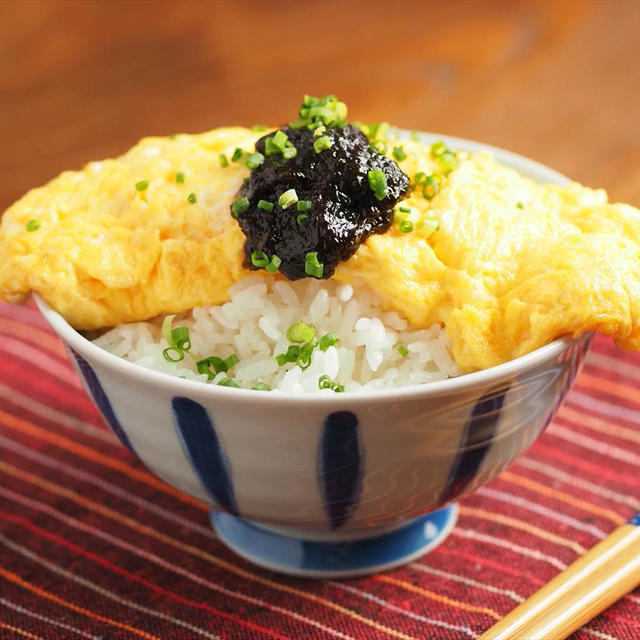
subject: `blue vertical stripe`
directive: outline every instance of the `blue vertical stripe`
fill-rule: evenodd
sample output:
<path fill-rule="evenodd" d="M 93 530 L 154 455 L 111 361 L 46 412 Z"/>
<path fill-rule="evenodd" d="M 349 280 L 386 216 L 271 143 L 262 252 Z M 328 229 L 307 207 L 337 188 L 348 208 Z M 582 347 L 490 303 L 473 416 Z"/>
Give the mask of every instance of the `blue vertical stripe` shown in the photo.
<path fill-rule="evenodd" d="M 71 350 L 89 390 L 94 402 L 101 412 L 105 420 L 123 445 L 135 454 L 136 453 L 128 437 L 115 413 L 109 400 L 95 372 L 85 359 L 73 350 Z"/>
<path fill-rule="evenodd" d="M 324 506 L 331 529 L 338 529 L 348 521 L 357 507 L 361 496 L 364 465 L 358 431 L 358 419 L 354 413 L 346 411 L 331 413 L 324 422 L 320 443 L 319 480 Z"/>
<path fill-rule="evenodd" d="M 459 450 L 450 469 L 444 489 L 439 499 L 442 504 L 455 498 L 466 488 L 476 475 L 491 446 L 492 441 L 496 434 L 504 399 L 510 387 L 492 391 L 482 396 L 476 403 L 473 408 L 469 419 L 465 425 L 459 445 Z"/>
<path fill-rule="evenodd" d="M 211 498 L 223 509 L 233 514 L 238 514 L 233 487 L 226 459 L 212 421 L 204 407 L 198 403 L 185 397 L 176 397 L 171 401 L 176 429 L 184 451 L 202 485 Z"/>

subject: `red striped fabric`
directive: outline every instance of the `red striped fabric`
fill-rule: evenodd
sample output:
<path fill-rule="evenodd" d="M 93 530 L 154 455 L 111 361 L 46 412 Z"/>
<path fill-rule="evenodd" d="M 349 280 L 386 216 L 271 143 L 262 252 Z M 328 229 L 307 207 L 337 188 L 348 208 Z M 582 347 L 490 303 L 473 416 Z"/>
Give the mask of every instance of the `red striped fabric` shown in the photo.
<path fill-rule="evenodd" d="M 462 501 L 459 523 L 446 542 L 429 555 L 404 568 L 371 578 L 338 582 L 289 579 L 256 568 L 235 556 L 219 543 L 209 526 L 206 507 L 155 479 L 109 433 L 81 388 L 59 342 L 33 306 L 0 305 L 0 638 L 131 638 L 255 640 L 270 639 L 443 639 L 474 638 L 640 508 L 640 357 L 615 350 L 607 340 L 597 338 L 584 370 L 553 423 L 530 451 L 499 477 Z M 640 592 L 632 593 L 574 635 L 579 639 L 630 640 L 640 638 Z"/>

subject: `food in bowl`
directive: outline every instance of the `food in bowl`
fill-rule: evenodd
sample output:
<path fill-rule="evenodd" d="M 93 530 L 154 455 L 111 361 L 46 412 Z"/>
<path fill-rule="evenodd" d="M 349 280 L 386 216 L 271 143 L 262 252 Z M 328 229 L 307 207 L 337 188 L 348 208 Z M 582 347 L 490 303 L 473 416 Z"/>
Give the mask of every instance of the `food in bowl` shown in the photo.
<path fill-rule="evenodd" d="M 32 190 L 4 214 L 0 234 L 0 296 L 16 302 L 35 290 L 78 330 L 102 331 L 95 343 L 134 362 L 180 376 L 220 385 L 265 390 L 334 392 L 424 383 L 504 363 L 563 336 L 598 331 L 615 338 L 620 347 L 640 348 L 640 211 L 630 205 L 609 203 L 605 192 L 571 184 L 561 186 L 536 183 L 484 153 L 473 153 L 401 134 L 384 125 L 348 125 L 345 105 L 329 95 L 322 99 L 306 97 L 297 120 L 276 130 L 218 129 L 204 134 L 145 139 L 118 159 L 91 163 L 80 172 L 66 172 L 42 188 Z"/>

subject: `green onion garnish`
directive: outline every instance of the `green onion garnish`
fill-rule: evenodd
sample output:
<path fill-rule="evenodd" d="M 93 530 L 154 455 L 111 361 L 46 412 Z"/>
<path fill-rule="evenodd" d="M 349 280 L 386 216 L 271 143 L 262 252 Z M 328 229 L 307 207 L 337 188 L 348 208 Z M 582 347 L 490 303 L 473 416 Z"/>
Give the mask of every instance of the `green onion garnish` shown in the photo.
<path fill-rule="evenodd" d="M 163 321 L 161 332 L 168 345 L 168 347 L 162 351 L 164 359 L 170 362 L 178 362 L 184 359 L 184 353 L 191 349 L 191 345 L 189 333 L 189 329 L 186 327 L 170 328 L 176 315 L 167 315 Z"/>
<path fill-rule="evenodd" d="M 270 273 L 274 273 L 277 272 L 281 263 L 281 259 L 277 255 L 273 254 L 268 264 L 263 268 Z"/>
<path fill-rule="evenodd" d="M 406 159 L 407 155 L 402 146 L 396 146 L 398 147 L 394 147 L 392 152 L 394 159 L 398 161 L 402 161 Z"/>
<path fill-rule="evenodd" d="M 326 389 L 330 389 L 336 392 L 344 392 L 344 386 L 336 383 L 330 377 L 326 375 L 321 375 L 318 380 L 318 386 L 320 390 Z"/>
<path fill-rule="evenodd" d="M 325 351 L 331 346 L 335 346 L 339 341 L 337 334 L 333 333 L 328 333 L 320 338 L 318 345 L 321 351 Z"/>
<path fill-rule="evenodd" d="M 411 212 L 411 208 L 405 205 L 402 205 L 398 207 L 398 210 L 403 213 L 409 213 Z"/>
<path fill-rule="evenodd" d="M 432 157 L 436 158 L 440 156 L 447 151 L 446 143 L 439 141 L 432 144 L 430 150 Z"/>
<path fill-rule="evenodd" d="M 258 268 L 264 268 L 269 262 L 269 258 L 265 252 L 259 251 L 255 251 L 251 253 L 251 261 L 252 265 Z"/>
<path fill-rule="evenodd" d="M 228 370 L 232 368 L 234 366 L 239 362 L 239 358 L 236 354 L 232 354 L 224 360 L 224 363 L 227 369 Z"/>
<path fill-rule="evenodd" d="M 382 155 L 386 155 L 388 148 L 387 144 L 384 140 L 376 139 L 370 143 L 370 147 L 377 152 Z"/>
<path fill-rule="evenodd" d="M 255 390 L 266 391 L 270 391 L 271 387 L 265 383 L 261 382 L 259 382 L 251 389 Z"/>
<path fill-rule="evenodd" d="M 520 209 L 524 209 L 525 205 L 524 204 L 522 201 L 518 201 L 516 204 L 516 207 Z"/>
<path fill-rule="evenodd" d="M 315 336 L 315 328 L 302 322 L 298 322 L 291 325 L 288 329 L 286 334 L 288 341 L 295 343 L 306 343 L 311 341 Z"/>
<path fill-rule="evenodd" d="M 275 205 L 272 203 L 261 199 L 258 203 L 257 207 L 262 210 L 269 212 L 273 211 Z"/>
<path fill-rule="evenodd" d="M 278 199 L 278 205 L 285 209 L 292 205 L 298 201 L 298 197 L 295 189 L 289 189 L 280 195 Z"/>
<path fill-rule="evenodd" d="M 417 172 L 414 176 L 414 180 L 413 181 L 415 186 L 419 186 L 421 185 L 423 180 L 427 177 L 425 173 L 420 171 L 421 172 Z"/>
<path fill-rule="evenodd" d="M 311 364 L 312 358 L 312 353 L 316 346 L 316 342 L 314 341 L 312 342 L 308 342 L 301 347 L 299 355 L 296 361 L 297 366 L 303 371 L 307 369 Z"/>
<path fill-rule="evenodd" d="M 324 265 L 318 261 L 318 256 L 317 252 L 308 252 L 305 257 L 305 273 L 310 276 L 317 278 L 322 278 Z"/>
<path fill-rule="evenodd" d="M 185 174 L 182 172 L 177 172 L 175 178 L 175 182 L 179 184 L 183 184 L 185 181 Z"/>
<path fill-rule="evenodd" d="M 414 226 L 412 222 L 408 220 L 402 220 L 399 224 L 399 230 L 403 233 L 409 233 L 413 231 L 414 227 Z"/>
<path fill-rule="evenodd" d="M 241 160 L 245 155 L 246 152 L 244 151 L 240 148 L 236 148 L 231 158 L 232 163 L 233 162 L 237 162 Z"/>
<path fill-rule="evenodd" d="M 282 366 L 287 363 L 295 363 L 300 355 L 301 348 L 296 345 L 290 345 L 288 348 L 286 353 L 276 355 L 276 360 L 279 366 Z"/>
<path fill-rule="evenodd" d="M 428 201 L 435 197 L 438 193 L 440 189 L 441 178 L 436 174 L 431 174 L 425 178 L 422 184 L 422 191 L 423 195 Z"/>
<path fill-rule="evenodd" d="M 247 197 L 243 196 L 243 197 L 238 198 L 232 203 L 231 209 L 233 216 L 237 218 L 248 210 L 249 206 L 249 201 Z"/>
<path fill-rule="evenodd" d="M 447 150 L 440 154 L 437 158 L 438 163 L 443 173 L 447 175 L 453 171 L 458 165 L 458 160 L 456 156 L 452 151 Z"/>
<path fill-rule="evenodd" d="M 140 180 L 142 181 L 138 181 L 135 185 L 136 190 L 141 192 L 146 190 L 147 189 L 149 185 L 149 181 L 147 180 Z"/>
<path fill-rule="evenodd" d="M 264 161 L 264 155 L 258 152 L 254 152 L 249 154 L 244 164 L 251 170 L 253 170 L 260 166 Z"/>
<path fill-rule="evenodd" d="M 305 226 L 307 225 L 309 220 L 309 216 L 306 214 L 298 214 L 296 218 L 296 221 L 299 226 Z"/>
<path fill-rule="evenodd" d="M 219 155 L 219 163 L 222 168 L 225 168 L 229 166 L 229 161 L 226 155 L 227 154 L 222 153 L 220 154 Z"/>
<path fill-rule="evenodd" d="M 313 144 L 314 149 L 316 153 L 320 153 L 324 150 L 330 148 L 333 144 L 332 140 L 326 135 L 322 135 L 315 140 Z"/>
<path fill-rule="evenodd" d="M 41 227 L 41 223 L 39 220 L 35 219 L 29 219 L 25 225 L 25 230 L 29 232 L 32 232 L 37 230 Z"/>
<path fill-rule="evenodd" d="M 386 176 L 382 170 L 370 170 L 367 174 L 369 185 L 375 196 L 378 200 L 382 200 L 388 195 L 387 180 Z"/>
<path fill-rule="evenodd" d="M 267 130 L 269 128 L 265 125 L 263 125 L 257 124 L 252 126 L 252 130 L 255 132 L 262 132 Z"/>
<path fill-rule="evenodd" d="M 199 373 L 207 375 L 209 379 L 214 378 L 216 374 L 227 371 L 227 366 L 224 360 L 216 356 L 211 356 L 197 362 L 196 366 Z"/>
<path fill-rule="evenodd" d="M 240 385 L 232 378 L 228 378 L 226 377 L 222 379 L 217 383 L 220 386 L 232 387 L 236 388 L 240 388 Z"/>
<path fill-rule="evenodd" d="M 266 138 L 265 141 L 265 155 L 269 156 L 274 155 L 282 154 L 285 159 L 289 159 L 295 157 L 297 154 L 297 150 L 289 140 L 287 135 L 282 130 L 278 130 L 275 134 Z"/>
<path fill-rule="evenodd" d="M 409 352 L 406 346 L 402 344 L 401 344 L 396 347 L 396 351 L 403 357 L 407 356 Z"/>
<path fill-rule="evenodd" d="M 311 210 L 312 206 L 312 202 L 308 200 L 298 200 L 296 204 L 296 207 L 297 211 L 301 211 L 302 212 Z"/>
<path fill-rule="evenodd" d="M 197 199 L 196 194 L 192 192 L 192 193 L 189 194 L 187 198 L 188 202 L 192 204 L 196 203 Z"/>

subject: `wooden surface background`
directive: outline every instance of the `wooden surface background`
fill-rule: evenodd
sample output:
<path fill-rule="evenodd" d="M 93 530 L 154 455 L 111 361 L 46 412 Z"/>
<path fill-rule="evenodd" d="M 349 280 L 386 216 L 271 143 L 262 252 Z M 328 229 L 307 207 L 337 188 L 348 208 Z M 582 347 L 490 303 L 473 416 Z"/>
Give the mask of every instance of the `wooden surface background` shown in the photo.
<path fill-rule="evenodd" d="M 404 127 L 443 132 L 488 142 L 533 157 L 587 184 L 606 187 L 614 198 L 640 205 L 640 2 L 633 0 L 602 2 L 437 2 L 272 2 L 268 1 L 210 2 L 37 2 L 0 0 L 0 212 L 29 188 L 49 180 L 63 169 L 79 167 L 87 161 L 120 153 L 144 135 L 195 132 L 225 124 L 280 123 L 292 118 L 303 94 L 335 93 L 348 103 L 352 118 L 367 121 L 387 120 Z"/>

